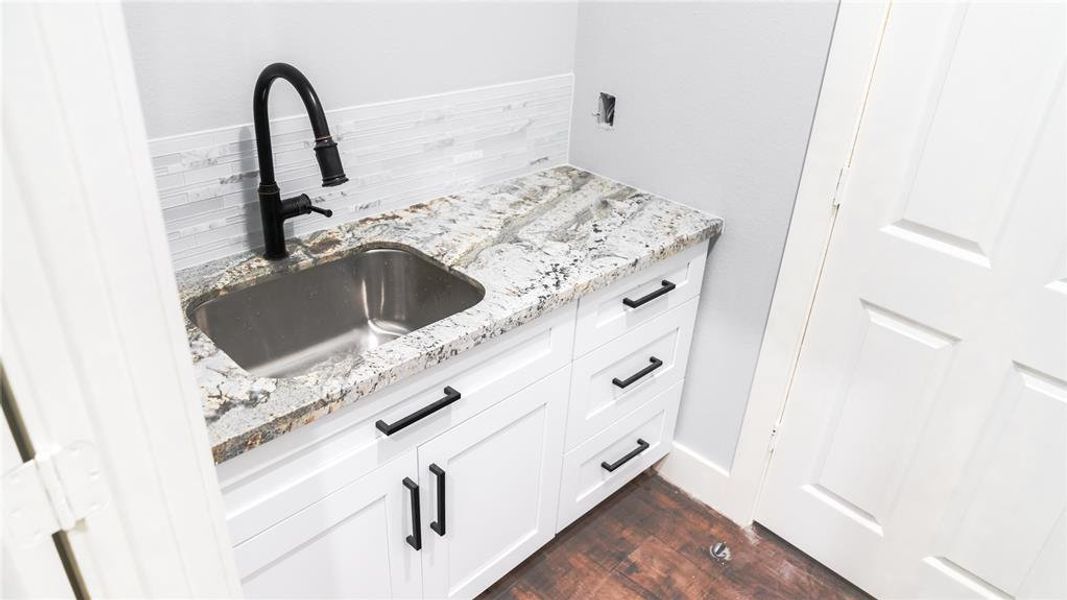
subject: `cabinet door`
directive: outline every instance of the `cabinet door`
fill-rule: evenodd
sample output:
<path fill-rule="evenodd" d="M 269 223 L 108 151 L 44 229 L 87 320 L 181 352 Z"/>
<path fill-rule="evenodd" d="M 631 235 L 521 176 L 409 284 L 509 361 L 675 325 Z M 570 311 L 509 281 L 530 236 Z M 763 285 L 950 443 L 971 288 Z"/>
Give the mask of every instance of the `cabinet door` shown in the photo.
<path fill-rule="evenodd" d="M 411 493 L 402 481 L 406 478 L 415 479 L 417 463 L 413 449 L 384 466 L 328 495 L 235 547 L 235 556 L 246 596 L 278 598 L 416 598 L 421 596 L 421 567 L 419 553 L 405 539 L 413 533 Z"/>
<path fill-rule="evenodd" d="M 558 499 L 569 376 L 569 367 L 546 377 L 418 448 L 424 530 L 423 566 L 424 594 L 427 598 L 471 598 L 517 565 L 553 537 Z"/>

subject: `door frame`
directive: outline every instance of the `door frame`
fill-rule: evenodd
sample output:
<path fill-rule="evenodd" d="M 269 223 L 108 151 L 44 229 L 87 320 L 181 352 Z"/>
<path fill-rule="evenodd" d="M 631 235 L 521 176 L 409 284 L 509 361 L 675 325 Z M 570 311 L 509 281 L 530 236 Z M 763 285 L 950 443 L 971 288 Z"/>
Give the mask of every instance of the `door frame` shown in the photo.
<path fill-rule="evenodd" d="M 241 593 L 191 359 L 148 152 L 148 146 L 121 5 L 117 3 L 55 5 L 30 3 L 4 5 L 3 178 L 2 364 L 13 394 L 4 400 L 19 414 L 19 436 L 33 448 L 32 461 L 51 502 L 28 505 L 26 511 L 56 518 L 46 529 L 59 528 L 78 593 L 92 597 L 239 597 Z M 49 535 L 19 542 L 53 545 Z"/>
<path fill-rule="evenodd" d="M 50 539 L 31 545 L 17 543 L 8 526 L 4 526 L 0 531 L 0 572 L 4 575 L 0 580 L 0 598 L 32 598 L 73 599 L 75 592 L 64 567 L 59 547 Z M 6 474 L 24 465 L 24 456 L 30 454 L 31 449 L 19 445 L 14 436 L 14 427 L 9 426 L 12 415 L 5 414 L 0 417 L 0 473 Z M 0 495 L 0 514 L 7 514 L 6 505 L 9 495 L 6 491 Z M 4 373 L 0 367 L 0 394 L 8 395 Z"/>
<path fill-rule="evenodd" d="M 839 7 L 778 277 L 732 465 L 728 471 L 676 448 L 663 467 L 667 477 L 685 481 L 687 490 L 738 524 L 752 524 L 762 484 L 771 460 L 774 439 L 796 369 L 840 202 L 874 67 L 891 6 L 891 0 L 842 0 Z"/>

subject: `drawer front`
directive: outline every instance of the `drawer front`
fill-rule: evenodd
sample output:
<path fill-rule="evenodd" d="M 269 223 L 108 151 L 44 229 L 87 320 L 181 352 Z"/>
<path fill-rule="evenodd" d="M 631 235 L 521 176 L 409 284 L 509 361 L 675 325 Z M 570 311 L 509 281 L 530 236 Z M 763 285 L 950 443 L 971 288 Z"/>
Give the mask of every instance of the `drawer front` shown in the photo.
<path fill-rule="evenodd" d="M 623 419 L 564 456 L 557 527 L 557 533 L 668 453 L 671 447 L 683 382 L 679 381 Z"/>
<path fill-rule="evenodd" d="M 567 426 L 566 447 L 571 450 L 645 402 L 673 385 L 684 377 L 699 298 L 694 299 L 644 324 L 616 340 L 577 360 L 574 366 Z"/>
<path fill-rule="evenodd" d="M 604 289 L 582 298 L 579 303 L 575 336 L 575 356 L 581 356 L 630 331 L 699 295 L 708 247 L 708 243 L 703 243 L 626 278 Z"/>
<path fill-rule="evenodd" d="M 237 544 L 407 451 L 471 417 L 513 393 L 569 364 L 573 339 L 573 305 L 533 322 L 458 358 L 363 399 L 353 405 L 222 464 L 218 467 L 232 540 Z M 376 424 L 381 420 L 388 430 L 449 396 L 446 386 L 459 394 L 460 398 L 386 436 Z"/>

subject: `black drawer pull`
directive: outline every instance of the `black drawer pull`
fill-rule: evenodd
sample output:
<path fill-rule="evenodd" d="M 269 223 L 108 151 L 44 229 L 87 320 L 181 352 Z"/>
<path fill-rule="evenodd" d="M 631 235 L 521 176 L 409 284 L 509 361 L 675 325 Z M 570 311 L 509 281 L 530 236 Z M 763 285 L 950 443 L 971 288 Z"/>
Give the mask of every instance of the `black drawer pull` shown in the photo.
<path fill-rule="evenodd" d="M 446 510 L 445 503 L 445 471 L 436 464 L 430 464 L 429 471 L 435 475 L 437 486 L 437 496 L 436 501 L 437 517 L 436 521 L 431 522 L 430 528 L 437 533 L 441 537 L 445 536 L 446 530 L 445 514 Z"/>
<path fill-rule="evenodd" d="M 614 463 L 602 462 L 601 466 L 609 472 L 613 472 L 629 461 L 649 448 L 650 444 L 642 439 L 637 440 L 638 447 L 628 453 Z"/>
<path fill-rule="evenodd" d="M 381 431 L 386 435 L 390 435 L 397 432 L 453 403 L 461 398 L 461 394 L 457 391 L 447 385 L 444 389 L 445 396 L 439 400 L 399 420 L 392 424 L 388 424 L 383 420 L 378 420 L 375 425 Z"/>
<path fill-rule="evenodd" d="M 626 388 L 664 365 L 663 361 L 653 356 L 649 359 L 651 364 L 624 380 L 620 380 L 619 378 L 613 378 L 612 383 L 619 388 Z"/>
<path fill-rule="evenodd" d="M 421 526 L 420 508 L 419 485 L 406 476 L 403 480 L 403 484 L 410 492 L 412 524 L 413 531 L 412 535 L 406 536 L 406 542 L 417 551 L 421 550 L 422 545 Z"/>
<path fill-rule="evenodd" d="M 662 280 L 660 288 L 636 300 L 628 298 L 623 298 L 623 304 L 631 308 L 636 308 L 648 302 L 668 293 L 676 288 L 675 284 L 667 280 Z"/>

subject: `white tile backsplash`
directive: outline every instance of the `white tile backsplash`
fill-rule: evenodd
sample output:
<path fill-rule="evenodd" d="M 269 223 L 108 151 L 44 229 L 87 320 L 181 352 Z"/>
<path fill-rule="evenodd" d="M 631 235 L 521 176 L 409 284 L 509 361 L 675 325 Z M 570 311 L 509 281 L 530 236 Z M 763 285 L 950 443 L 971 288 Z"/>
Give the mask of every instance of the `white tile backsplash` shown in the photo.
<path fill-rule="evenodd" d="M 339 146 L 349 183 L 324 189 L 312 149 L 313 137 L 305 114 L 271 121 L 276 173 L 284 198 L 307 192 L 318 205 L 334 210 L 332 219 L 310 214 L 286 222 L 287 235 L 300 235 L 480 185 L 566 163 L 567 158 L 573 76 L 565 75 L 389 102 L 326 111 L 330 128 Z M 253 127 L 249 124 L 152 140 L 149 144 L 174 266 L 177 270 L 261 246 L 257 189 L 258 179 Z"/>

